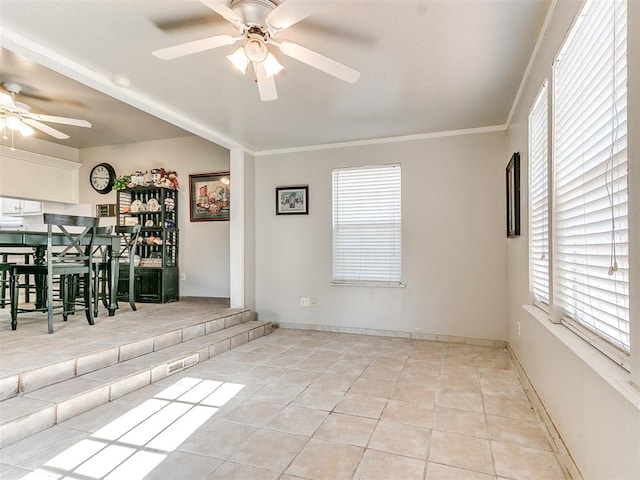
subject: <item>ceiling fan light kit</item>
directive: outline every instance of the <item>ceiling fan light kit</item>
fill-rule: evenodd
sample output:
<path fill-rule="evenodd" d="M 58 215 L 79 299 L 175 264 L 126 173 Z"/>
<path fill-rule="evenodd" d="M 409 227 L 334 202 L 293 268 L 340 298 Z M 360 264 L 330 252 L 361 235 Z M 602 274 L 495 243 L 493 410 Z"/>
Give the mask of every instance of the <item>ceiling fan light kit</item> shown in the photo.
<path fill-rule="evenodd" d="M 70 138 L 68 135 L 42 122 L 50 122 L 82 127 L 91 128 L 91 124 L 85 120 L 33 113 L 30 106 L 21 102 L 15 100 L 16 95 L 20 93 L 22 89 L 20 85 L 12 82 L 1 84 L 8 93 L 0 92 L 0 128 L 3 132 L 3 139 L 8 139 L 6 130 L 8 129 L 11 133 L 12 149 L 13 147 L 13 136 L 14 132 L 18 132 L 23 136 L 32 136 L 35 132 L 34 128 L 57 139 L 66 139 Z"/>
<path fill-rule="evenodd" d="M 261 100 L 268 101 L 278 99 L 273 76 L 284 68 L 269 50 L 268 45 L 276 46 L 283 54 L 344 81 L 350 83 L 355 83 L 360 75 L 357 70 L 295 43 L 288 41 L 277 42 L 273 39 L 287 28 L 311 15 L 323 6 L 336 0 L 324 0 L 313 2 L 306 0 L 285 0 L 278 5 L 268 0 L 232 0 L 229 7 L 220 0 L 199 0 L 205 5 L 226 19 L 240 32 L 240 36 L 218 35 L 153 51 L 154 56 L 166 60 L 180 57 L 232 44 L 244 39 L 246 43 L 227 57 L 240 72 L 246 73 L 249 63 L 253 64 Z"/>

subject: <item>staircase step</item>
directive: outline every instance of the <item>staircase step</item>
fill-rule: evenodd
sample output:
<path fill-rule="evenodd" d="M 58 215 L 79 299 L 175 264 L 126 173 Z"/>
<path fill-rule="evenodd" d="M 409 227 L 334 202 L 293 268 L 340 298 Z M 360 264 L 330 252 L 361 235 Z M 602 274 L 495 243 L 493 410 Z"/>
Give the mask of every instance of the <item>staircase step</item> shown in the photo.
<path fill-rule="evenodd" d="M 83 362 L 84 367 L 90 364 L 101 366 L 85 373 L 28 391 L 0 402 L 0 448 L 15 442 L 143 387 L 234 348 L 271 333 L 271 323 L 252 320 L 237 322 L 237 318 L 230 318 L 226 328 L 219 329 L 220 322 L 209 321 L 198 324 L 198 329 L 188 329 L 192 333 L 198 331 L 203 333 L 180 343 L 168 342 L 166 346 L 155 350 L 155 346 L 160 346 L 162 342 L 154 343 L 154 349 L 148 352 L 145 339 L 133 343 L 138 346 L 123 349 L 121 345 L 119 351 L 126 353 L 115 362 L 110 348 L 99 352 L 103 361 Z M 32 387 L 45 373 L 40 371 L 37 375 L 33 375 L 27 385 Z M 64 365 L 56 364 L 50 367 L 56 372 L 63 370 Z M 158 337 L 169 338 L 165 335 L 157 335 L 153 340 Z"/>
<path fill-rule="evenodd" d="M 226 315 L 220 316 L 210 313 L 200 313 L 189 317 L 189 325 L 160 333 L 146 335 L 141 333 L 140 338 L 133 341 L 128 340 L 119 345 L 115 337 L 112 345 L 104 345 L 104 348 L 95 348 L 88 352 L 65 360 L 31 368 L 27 367 L 21 372 L 9 372 L 3 373 L 0 369 L 0 401 L 16 396 L 21 393 L 26 393 L 125 361 L 218 331 L 255 320 L 255 314 L 249 310 L 238 310 Z"/>

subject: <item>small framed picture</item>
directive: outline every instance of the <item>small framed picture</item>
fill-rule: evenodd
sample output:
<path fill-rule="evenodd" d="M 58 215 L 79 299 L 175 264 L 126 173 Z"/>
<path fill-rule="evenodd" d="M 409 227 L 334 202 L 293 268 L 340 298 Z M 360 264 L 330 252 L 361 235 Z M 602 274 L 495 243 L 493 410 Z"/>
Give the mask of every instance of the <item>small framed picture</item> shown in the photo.
<path fill-rule="evenodd" d="M 290 186 L 286 187 L 276 187 L 276 215 L 291 214 L 296 214 L 307 215 L 309 212 L 308 186 Z"/>
<path fill-rule="evenodd" d="M 506 227 L 507 237 L 511 239 L 520 235 L 520 156 L 517 151 L 512 156 L 506 168 L 506 216 L 507 222 Z"/>

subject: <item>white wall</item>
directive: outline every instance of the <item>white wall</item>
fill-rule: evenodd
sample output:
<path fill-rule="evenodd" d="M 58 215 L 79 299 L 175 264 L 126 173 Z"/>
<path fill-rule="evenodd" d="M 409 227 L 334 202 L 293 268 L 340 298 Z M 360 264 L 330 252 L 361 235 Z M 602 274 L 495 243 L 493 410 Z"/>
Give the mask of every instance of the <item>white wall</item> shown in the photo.
<path fill-rule="evenodd" d="M 528 286 L 527 167 L 528 163 L 527 140 L 527 122 L 528 110 L 545 76 L 549 76 L 552 61 L 578 10 L 580 2 L 559 0 L 509 130 L 509 151 L 521 151 L 522 167 L 522 237 L 508 241 L 509 329 L 509 343 L 542 401 L 585 479 L 619 480 L 640 478 L 640 394 L 630 383 L 629 374 L 598 353 L 562 326 L 552 324 L 535 308 L 522 308 L 529 301 Z M 629 41 L 629 102 L 630 121 L 629 128 L 630 171 L 638 178 L 639 125 L 632 126 L 631 117 L 640 111 L 640 53 L 638 44 Z M 630 40 L 640 28 L 640 1 L 629 0 L 629 28 Z M 630 200 L 631 208 L 635 208 L 636 226 L 640 196 L 636 193 Z M 631 248 L 636 256 L 631 259 L 637 280 L 639 247 Z M 638 283 L 632 286 L 633 306 L 638 306 Z M 632 323 L 640 319 L 637 308 L 631 312 Z M 639 232 L 635 231 L 629 234 L 637 240 Z M 636 341 L 635 352 L 640 353 Z"/>
<path fill-rule="evenodd" d="M 80 203 L 100 204 L 117 202 L 115 191 L 105 195 L 98 194 L 91 187 L 88 179 L 90 171 L 96 164 L 104 162 L 110 163 L 115 169 L 118 176 L 132 173 L 139 169 L 145 171 L 153 168 L 163 168 L 177 171 L 180 184 L 178 199 L 180 236 L 179 263 L 180 273 L 185 274 L 186 279 L 180 282 L 180 296 L 213 297 L 229 297 L 230 292 L 229 237 L 229 222 L 190 222 L 189 211 L 189 174 L 229 171 L 229 150 L 198 137 L 191 136 L 180 138 L 84 149 L 79 152 L 82 165 L 80 172 Z M 116 219 L 104 219 L 102 224 L 112 224 Z"/>
<path fill-rule="evenodd" d="M 264 156 L 256 157 L 256 309 L 261 319 L 278 322 L 457 336 L 496 340 L 506 340 L 506 278 L 504 188 L 504 170 L 508 157 L 505 132 L 498 132 L 436 139 Z M 398 162 L 402 165 L 403 281 L 407 288 L 387 288 L 331 286 L 332 272 L 331 172 L 333 168 Z M 275 216 L 275 186 L 309 185 L 309 216 Z M 302 296 L 318 298 L 318 308 L 302 308 L 299 301 Z"/>

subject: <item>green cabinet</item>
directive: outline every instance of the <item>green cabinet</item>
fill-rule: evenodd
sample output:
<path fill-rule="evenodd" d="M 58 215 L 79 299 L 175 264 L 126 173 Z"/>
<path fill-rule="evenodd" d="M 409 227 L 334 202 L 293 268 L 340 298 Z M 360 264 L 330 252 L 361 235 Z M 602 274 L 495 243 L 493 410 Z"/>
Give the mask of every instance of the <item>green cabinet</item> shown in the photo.
<path fill-rule="evenodd" d="M 136 187 L 117 191 L 117 225 L 139 224 L 142 226 L 136 253 L 135 282 L 135 302 L 164 303 L 179 300 L 179 240 L 178 217 L 178 191 L 160 187 Z M 118 294 L 127 292 L 129 271 L 121 268 L 118 289 Z"/>

